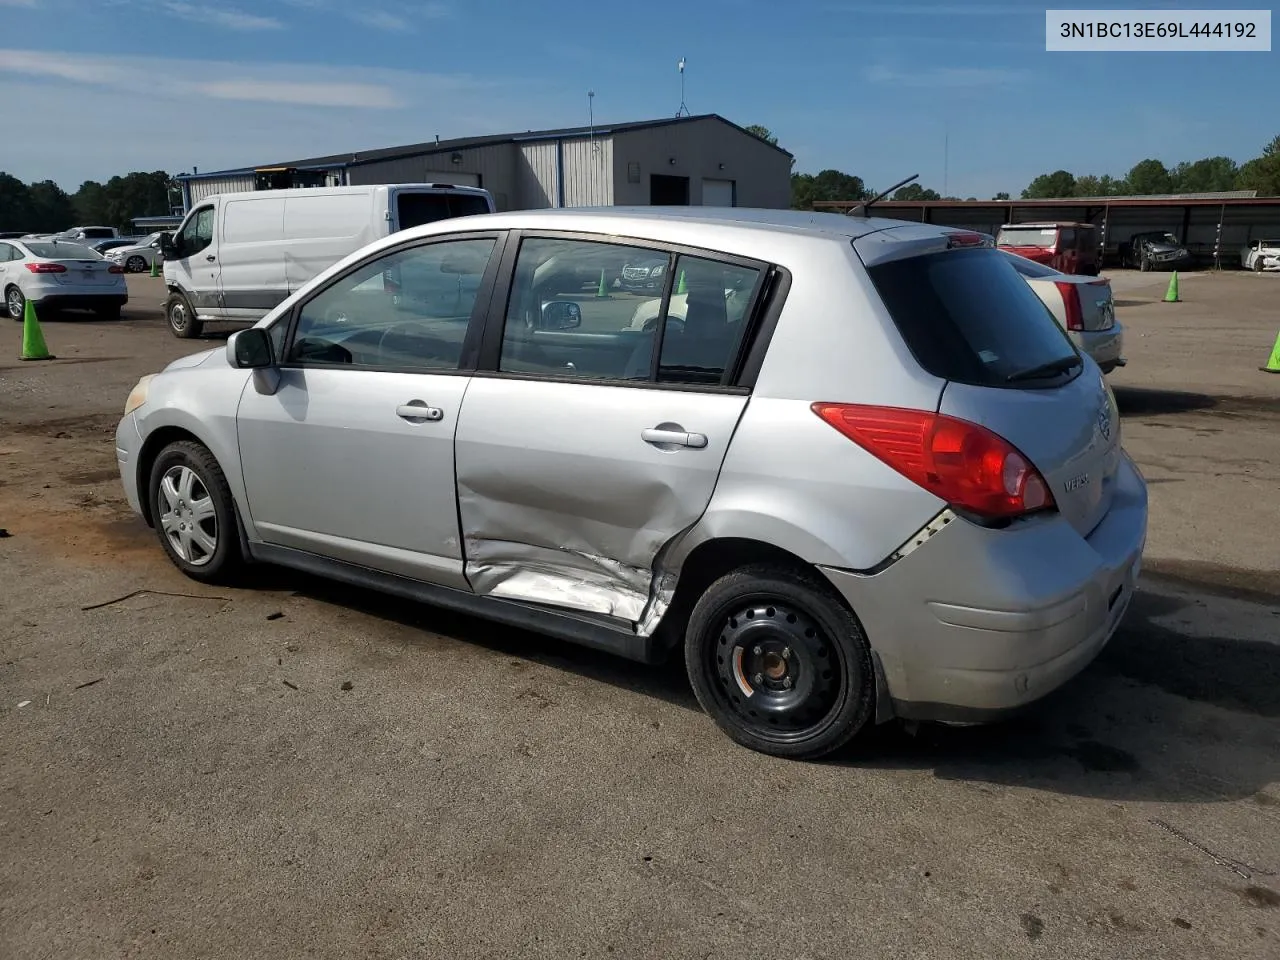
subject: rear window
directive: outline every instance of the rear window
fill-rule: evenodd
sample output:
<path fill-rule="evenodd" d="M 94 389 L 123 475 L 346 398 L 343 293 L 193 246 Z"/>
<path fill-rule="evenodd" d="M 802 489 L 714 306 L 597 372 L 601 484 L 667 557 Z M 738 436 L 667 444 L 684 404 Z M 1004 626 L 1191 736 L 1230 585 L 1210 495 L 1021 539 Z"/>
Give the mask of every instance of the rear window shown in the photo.
<path fill-rule="evenodd" d="M 1002 228 L 999 232 L 997 246 L 1008 246 L 1048 248 L 1053 246 L 1058 236 L 1058 229 L 1053 227 L 1041 228 Z"/>
<path fill-rule="evenodd" d="M 397 197 L 397 212 L 400 229 L 406 229 L 420 225 L 457 217 L 486 214 L 490 212 L 489 204 L 484 197 L 471 194 L 424 193 L 400 193 Z"/>
<path fill-rule="evenodd" d="M 51 259 L 70 259 L 93 260 L 103 259 L 100 254 L 88 247 L 78 243 L 66 242 L 28 242 L 24 244 L 32 255 L 38 258 Z"/>
<path fill-rule="evenodd" d="M 97 239 L 112 238 L 115 236 L 114 231 L 110 228 L 94 228 L 86 228 L 81 231 L 85 239 Z"/>
<path fill-rule="evenodd" d="M 1078 356 L 1067 335 L 1002 252 L 987 248 L 947 251 L 891 261 L 870 267 L 868 272 L 880 296 L 913 355 L 925 370 L 940 378 L 974 385 L 1035 387 L 1057 384 L 1062 377 L 1016 380 L 1019 375 Z"/>

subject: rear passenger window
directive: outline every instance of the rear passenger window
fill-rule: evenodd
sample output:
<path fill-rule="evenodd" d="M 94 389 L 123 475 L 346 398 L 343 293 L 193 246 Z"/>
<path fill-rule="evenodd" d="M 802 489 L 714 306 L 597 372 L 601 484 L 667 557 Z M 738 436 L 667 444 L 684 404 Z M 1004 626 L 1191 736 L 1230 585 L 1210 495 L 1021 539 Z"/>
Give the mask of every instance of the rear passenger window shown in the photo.
<path fill-rule="evenodd" d="M 591 379 L 652 381 L 660 331 L 661 335 L 658 382 L 718 386 L 733 363 L 759 282 L 760 270 L 640 247 L 586 241 L 533 238 L 521 243 L 504 330 L 499 369 L 504 372 Z"/>
<path fill-rule="evenodd" d="M 579 378 L 647 380 L 651 375 L 654 333 L 662 313 L 662 297 L 671 257 L 665 252 L 631 246 L 575 240 L 532 238 L 521 243 L 504 326 L 499 369 L 504 372 Z"/>
<path fill-rule="evenodd" d="M 492 237 L 439 242 L 390 253 L 363 266 L 325 289 L 302 307 L 286 360 L 295 363 L 428 371 L 457 369 L 479 287 L 495 243 Z"/>
<path fill-rule="evenodd" d="M 748 316 L 747 309 L 753 298 L 760 270 L 682 255 L 675 266 L 676 282 L 667 312 L 658 375 L 659 382 L 719 385 L 736 356 Z"/>

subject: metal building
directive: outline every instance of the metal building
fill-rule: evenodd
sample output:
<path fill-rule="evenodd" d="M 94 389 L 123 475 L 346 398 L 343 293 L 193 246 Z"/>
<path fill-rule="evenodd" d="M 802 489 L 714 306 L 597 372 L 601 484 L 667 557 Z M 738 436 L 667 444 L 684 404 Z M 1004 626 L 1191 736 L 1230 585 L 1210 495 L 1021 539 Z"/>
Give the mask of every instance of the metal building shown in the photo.
<path fill-rule="evenodd" d="M 715 113 L 638 122 L 445 140 L 224 171 L 178 175 L 185 209 L 212 194 L 274 188 L 420 182 L 443 182 L 484 187 L 492 194 L 499 210 L 608 205 L 694 205 L 787 208 L 790 204 L 791 153 L 766 142 Z"/>

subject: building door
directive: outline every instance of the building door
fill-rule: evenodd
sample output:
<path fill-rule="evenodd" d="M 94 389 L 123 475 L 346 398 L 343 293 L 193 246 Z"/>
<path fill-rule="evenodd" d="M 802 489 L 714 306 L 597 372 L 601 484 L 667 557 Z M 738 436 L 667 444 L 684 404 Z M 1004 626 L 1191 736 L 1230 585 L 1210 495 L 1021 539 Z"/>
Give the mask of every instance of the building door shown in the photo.
<path fill-rule="evenodd" d="M 674 205 L 689 205 L 689 177 L 651 174 L 650 204 L 659 206 Z"/>
<path fill-rule="evenodd" d="M 734 180 L 713 179 L 706 178 L 702 179 L 702 205 L 716 207 L 731 207 L 736 205 L 736 185 Z"/>

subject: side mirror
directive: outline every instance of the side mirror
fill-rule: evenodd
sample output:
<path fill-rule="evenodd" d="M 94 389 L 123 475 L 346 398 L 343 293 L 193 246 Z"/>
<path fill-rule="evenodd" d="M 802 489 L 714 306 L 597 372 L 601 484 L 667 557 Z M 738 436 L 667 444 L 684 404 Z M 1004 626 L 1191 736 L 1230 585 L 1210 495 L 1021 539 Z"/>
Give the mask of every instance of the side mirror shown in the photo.
<path fill-rule="evenodd" d="M 266 329 L 254 327 L 236 332 L 228 340 L 227 348 L 230 361 L 235 367 L 245 369 L 259 369 L 274 366 L 272 344 Z"/>
<path fill-rule="evenodd" d="M 577 302 L 564 300 L 551 300 L 543 303 L 541 310 L 541 329 L 548 330 L 568 330 L 580 327 L 582 321 L 580 307 Z"/>

